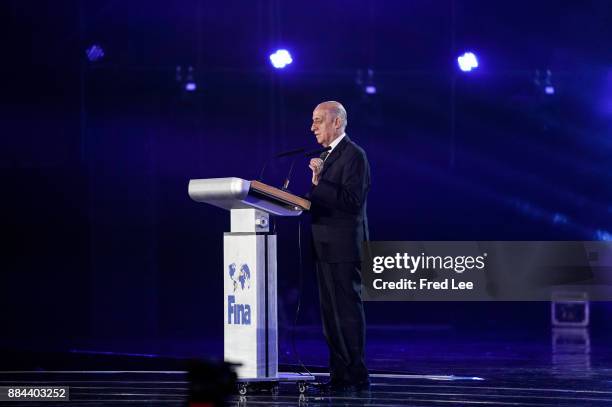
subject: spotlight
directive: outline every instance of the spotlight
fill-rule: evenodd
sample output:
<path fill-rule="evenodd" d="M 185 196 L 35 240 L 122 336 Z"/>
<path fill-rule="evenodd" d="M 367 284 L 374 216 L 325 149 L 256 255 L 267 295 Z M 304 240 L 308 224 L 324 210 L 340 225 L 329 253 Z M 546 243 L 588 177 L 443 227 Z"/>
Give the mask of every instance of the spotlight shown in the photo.
<path fill-rule="evenodd" d="M 465 72 L 469 72 L 478 67 L 478 60 L 475 54 L 471 52 L 467 52 L 457 58 L 458 65 L 461 71 Z"/>
<path fill-rule="evenodd" d="M 354 88 L 355 95 L 358 99 L 357 103 L 354 107 L 356 113 L 353 114 L 353 118 L 357 118 L 360 122 L 369 126 L 373 126 L 378 127 L 382 126 L 382 112 L 381 101 L 379 96 L 379 92 L 384 92 L 384 83 L 381 88 L 378 83 L 374 80 L 374 70 L 371 68 L 362 68 L 356 70 Z"/>
<path fill-rule="evenodd" d="M 550 69 L 545 70 L 536 70 L 533 82 L 538 89 L 546 95 L 550 96 L 555 94 L 556 90 L 552 83 L 552 73 Z"/>
<path fill-rule="evenodd" d="M 193 92 L 196 91 L 197 87 L 193 74 L 193 67 L 189 65 L 185 85 L 185 90 L 189 92 Z"/>
<path fill-rule="evenodd" d="M 608 231 L 600 229 L 598 229 L 597 231 L 596 229 L 594 236 L 594 240 L 605 241 L 612 241 L 612 234 Z"/>
<path fill-rule="evenodd" d="M 177 66 L 175 72 L 175 79 L 179 86 L 183 88 L 186 92 L 193 92 L 197 90 L 197 86 L 196 82 L 194 78 L 194 68 L 189 65 L 185 72 L 182 66 Z"/>
<path fill-rule="evenodd" d="M 274 53 L 269 56 L 271 62 L 274 68 L 278 69 L 282 69 L 293 62 L 291 55 L 288 50 L 284 49 L 279 49 Z"/>
<path fill-rule="evenodd" d="M 552 218 L 552 222 L 555 224 L 567 224 L 568 222 L 568 217 L 560 213 L 554 213 L 553 217 Z"/>
<path fill-rule="evenodd" d="M 85 52 L 87 57 L 90 62 L 95 62 L 100 60 L 105 56 L 103 48 L 100 45 L 94 44 L 87 48 Z"/>
<path fill-rule="evenodd" d="M 357 70 L 355 81 L 355 83 L 359 89 L 367 95 L 375 95 L 377 92 L 377 88 L 374 81 L 373 77 L 374 73 L 372 69 L 368 68 L 365 72 L 361 69 Z"/>

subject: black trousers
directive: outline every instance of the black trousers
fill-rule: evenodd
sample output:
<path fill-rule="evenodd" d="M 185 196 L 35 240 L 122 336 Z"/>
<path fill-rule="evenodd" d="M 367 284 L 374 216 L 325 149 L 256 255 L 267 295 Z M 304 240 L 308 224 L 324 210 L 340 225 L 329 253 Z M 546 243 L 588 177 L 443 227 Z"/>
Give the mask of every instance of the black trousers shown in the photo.
<path fill-rule="evenodd" d="M 364 382 L 368 380 L 368 371 L 365 365 L 364 353 L 365 339 L 365 319 L 361 294 L 361 262 L 339 263 L 316 262 L 323 333 L 328 345 L 330 356 L 330 378 L 333 382 L 347 384 Z"/>

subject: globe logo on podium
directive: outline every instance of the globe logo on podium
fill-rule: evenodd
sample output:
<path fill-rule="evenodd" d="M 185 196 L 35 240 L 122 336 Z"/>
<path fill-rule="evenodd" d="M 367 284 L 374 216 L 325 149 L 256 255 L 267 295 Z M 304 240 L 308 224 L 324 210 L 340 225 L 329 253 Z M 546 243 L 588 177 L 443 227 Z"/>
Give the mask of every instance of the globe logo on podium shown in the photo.
<path fill-rule="evenodd" d="M 243 291 L 250 288 L 251 274 L 250 270 L 247 264 L 241 264 L 239 268 L 237 268 L 236 263 L 231 263 L 228 268 L 229 276 L 233 283 L 233 291 L 235 292 L 239 289 Z"/>

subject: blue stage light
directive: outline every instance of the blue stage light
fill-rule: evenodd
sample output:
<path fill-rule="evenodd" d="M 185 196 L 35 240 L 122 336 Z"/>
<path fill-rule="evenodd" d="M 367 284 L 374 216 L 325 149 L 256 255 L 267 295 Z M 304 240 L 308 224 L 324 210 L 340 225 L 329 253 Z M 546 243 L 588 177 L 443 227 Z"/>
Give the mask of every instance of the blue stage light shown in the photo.
<path fill-rule="evenodd" d="M 368 94 L 373 95 L 371 94 L 376 94 L 377 92 L 376 86 L 372 85 L 369 85 L 365 87 L 365 93 Z"/>
<path fill-rule="evenodd" d="M 555 224 L 567 224 L 568 222 L 568 217 L 560 213 L 554 213 L 553 217 L 552 218 L 552 222 Z"/>
<path fill-rule="evenodd" d="M 471 52 L 467 52 L 457 58 L 458 65 L 461 71 L 465 72 L 469 72 L 478 67 L 478 60 L 475 54 Z"/>
<path fill-rule="evenodd" d="M 86 49 L 86 55 L 87 57 L 90 62 L 94 62 L 98 61 L 103 58 L 105 54 L 103 49 L 100 45 L 94 44 L 93 45 Z"/>
<path fill-rule="evenodd" d="M 194 76 L 194 70 L 193 66 L 188 66 L 186 78 L 184 86 L 185 91 L 189 92 L 193 92 L 196 91 L 197 87 L 196 82 Z"/>
<path fill-rule="evenodd" d="M 274 53 L 269 56 L 270 60 L 274 68 L 279 69 L 285 68 L 285 67 L 293 62 L 292 57 L 288 50 L 284 49 L 279 49 Z"/>
<path fill-rule="evenodd" d="M 548 96 L 553 96 L 556 92 L 556 88 L 553 84 L 552 77 L 552 73 L 550 69 L 542 70 L 537 69 L 535 72 L 533 82 L 538 89 L 538 91 L 543 93 Z"/>
<path fill-rule="evenodd" d="M 612 233 L 609 232 L 605 230 L 599 229 L 597 230 L 596 230 L 594 234 L 594 238 L 595 240 L 604 241 L 612 241 Z"/>

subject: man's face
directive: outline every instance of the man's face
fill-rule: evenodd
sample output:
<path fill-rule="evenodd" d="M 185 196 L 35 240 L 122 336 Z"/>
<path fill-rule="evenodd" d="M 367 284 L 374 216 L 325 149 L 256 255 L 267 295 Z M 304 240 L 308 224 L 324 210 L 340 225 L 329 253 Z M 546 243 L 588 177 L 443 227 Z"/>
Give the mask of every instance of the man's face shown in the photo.
<path fill-rule="evenodd" d="M 336 137 L 339 127 L 339 119 L 332 117 L 332 115 L 328 109 L 317 107 L 313 112 L 311 131 L 315 134 L 318 143 L 325 147 L 329 146 Z"/>

